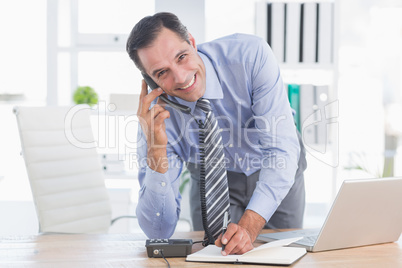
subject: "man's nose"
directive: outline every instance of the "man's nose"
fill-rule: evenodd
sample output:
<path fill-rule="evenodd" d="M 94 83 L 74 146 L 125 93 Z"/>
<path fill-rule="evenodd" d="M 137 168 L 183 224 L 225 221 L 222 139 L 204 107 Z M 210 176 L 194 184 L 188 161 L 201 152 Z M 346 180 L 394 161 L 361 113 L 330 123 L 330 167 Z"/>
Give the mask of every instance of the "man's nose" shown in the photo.
<path fill-rule="evenodd" d="M 175 68 L 173 72 L 175 81 L 175 83 L 180 85 L 183 86 L 184 86 L 187 80 L 187 72 L 181 68 Z"/>

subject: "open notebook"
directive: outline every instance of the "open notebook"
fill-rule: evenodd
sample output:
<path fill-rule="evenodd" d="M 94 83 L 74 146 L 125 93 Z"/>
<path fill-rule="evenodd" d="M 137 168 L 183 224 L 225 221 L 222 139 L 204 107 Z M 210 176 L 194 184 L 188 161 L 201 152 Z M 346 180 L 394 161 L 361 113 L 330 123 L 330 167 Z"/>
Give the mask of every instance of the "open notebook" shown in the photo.
<path fill-rule="evenodd" d="M 221 253 L 221 248 L 214 245 L 210 245 L 197 252 L 194 253 L 187 256 L 186 261 L 205 262 L 214 262 L 237 263 L 249 263 L 264 264 L 287 265 L 291 264 L 306 254 L 306 249 L 294 247 L 284 247 L 296 241 L 301 238 L 292 238 L 288 239 L 279 240 L 264 244 L 242 255 L 231 255 L 223 256 Z"/>

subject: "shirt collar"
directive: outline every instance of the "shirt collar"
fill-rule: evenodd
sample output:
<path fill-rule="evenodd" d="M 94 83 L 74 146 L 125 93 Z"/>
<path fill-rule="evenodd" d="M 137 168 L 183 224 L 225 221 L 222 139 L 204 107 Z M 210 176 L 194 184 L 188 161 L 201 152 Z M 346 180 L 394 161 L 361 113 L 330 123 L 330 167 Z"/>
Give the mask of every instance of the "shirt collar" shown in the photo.
<path fill-rule="evenodd" d="M 212 99 L 222 99 L 223 97 L 223 92 L 219 79 L 210 59 L 205 55 L 202 52 L 198 51 L 198 54 L 201 58 L 203 62 L 205 67 L 206 77 L 206 90 L 204 94 L 203 98 Z M 190 107 L 192 112 L 194 112 L 194 107 L 195 109 L 196 102 L 189 102 L 179 98 L 169 96 L 169 98 L 176 102 L 177 102 L 186 106 Z"/>
<path fill-rule="evenodd" d="M 223 97 L 223 91 L 218 77 L 214 67 L 212 64 L 211 60 L 205 55 L 199 51 L 199 55 L 203 61 L 205 67 L 206 73 L 206 90 L 204 95 L 203 98 L 212 99 L 222 99 Z"/>

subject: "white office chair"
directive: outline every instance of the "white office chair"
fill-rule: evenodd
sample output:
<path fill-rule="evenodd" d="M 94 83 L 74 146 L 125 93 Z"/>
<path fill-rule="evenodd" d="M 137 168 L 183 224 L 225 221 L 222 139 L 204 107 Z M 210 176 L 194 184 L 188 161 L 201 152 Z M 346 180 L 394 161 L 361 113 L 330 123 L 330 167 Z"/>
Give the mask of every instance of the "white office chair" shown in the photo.
<path fill-rule="evenodd" d="M 74 111 L 69 107 L 15 107 L 14 111 L 17 118 L 23 154 L 39 222 L 39 231 L 45 233 L 53 232 L 64 233 L 107 233 L 111 222 L 111 206 L 104 180 L 104 176 L 100 160 L 95 147 L 90 145 L 94 142 L 90 121 L 90 111 L 88 106 L 74 106 Z"/>

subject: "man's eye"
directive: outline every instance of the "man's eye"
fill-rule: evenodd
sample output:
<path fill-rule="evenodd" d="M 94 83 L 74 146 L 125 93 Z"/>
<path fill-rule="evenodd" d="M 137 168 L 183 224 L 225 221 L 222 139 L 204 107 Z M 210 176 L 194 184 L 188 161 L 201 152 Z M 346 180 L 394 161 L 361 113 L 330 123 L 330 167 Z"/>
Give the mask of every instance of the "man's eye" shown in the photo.
<path fill-rule="evenodd" d="M 161 70 L 158 74 L 158 77 L 160 77 L 166 72 L 164 69 L 162 72 Z"/>
<path fill-rule="evenodd" d="M 183 60 L 186 56 L 186 54 L 183 54 L 179 56 L 179 61 Z"/>

